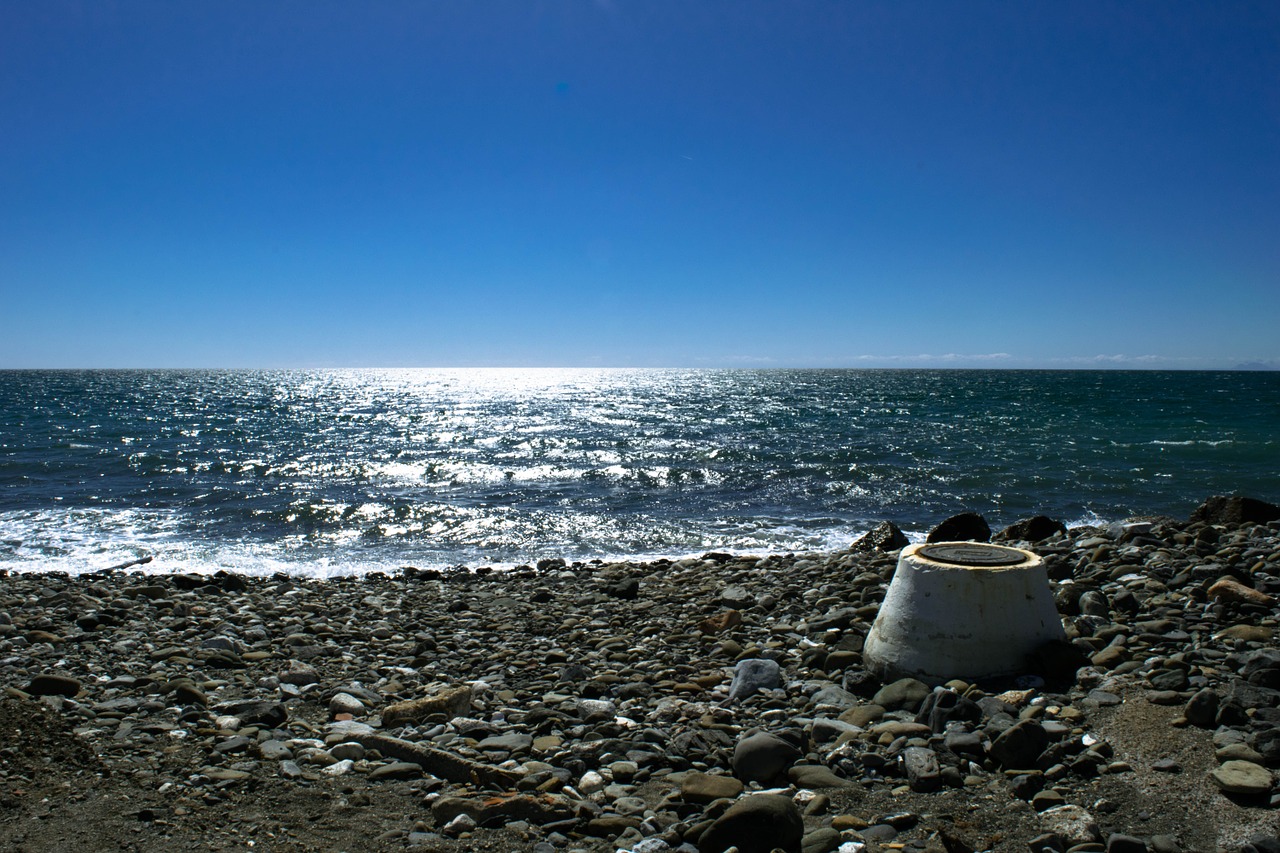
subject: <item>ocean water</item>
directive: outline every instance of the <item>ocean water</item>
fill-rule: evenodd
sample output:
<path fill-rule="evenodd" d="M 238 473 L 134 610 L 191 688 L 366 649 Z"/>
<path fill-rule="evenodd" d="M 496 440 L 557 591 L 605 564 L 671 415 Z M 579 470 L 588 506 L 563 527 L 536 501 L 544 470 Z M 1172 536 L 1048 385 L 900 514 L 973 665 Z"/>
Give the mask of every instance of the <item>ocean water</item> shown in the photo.
<path fill-rule="evenodd" d="M 995 528 L 1040 512 L 1073 524 L 1102 522 L 1137 514 L 1187 515 L 1206 495 L 1235 492 L 1280 501 L 1280 372 L 551 370 L 453 370 L 241 371 L 0 371 L 0 570 L 87 572 L 150 556 L 147 571 L 285 572 L 320 576 L 417 567 L 508 566 L 545 558 L 677 557 L 711 550 L 761 553 L 837 549 L 886 518 L 916 537 L 957 511 L 980 511 Z"/>

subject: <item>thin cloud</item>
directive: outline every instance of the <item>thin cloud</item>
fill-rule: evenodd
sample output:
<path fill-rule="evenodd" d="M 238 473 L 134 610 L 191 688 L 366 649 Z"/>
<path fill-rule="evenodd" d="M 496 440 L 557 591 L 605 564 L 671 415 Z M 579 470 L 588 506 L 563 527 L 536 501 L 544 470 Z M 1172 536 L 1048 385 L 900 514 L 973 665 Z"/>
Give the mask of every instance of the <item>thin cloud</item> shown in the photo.
<path fill-rule="evenodd" d="M 1055 363 L 1074 364 L 1131 364 L 1146 365 L 1160 363 L 1179 363 L 1202 362 L 1203 358 L 1183 357 L 1174 357 L 1150 354 L 1138 355 L 1120 354 L 1100 354 L 1089 356 L 1062 357 L 1049 360 Z"/>
<path fill-rule="evenodd" d="M 911 355 L 900 354 L 896 355 L 875 355 L 867 354 L 855 356 L 852 360 L 861 362 L 902 363 L 920 364 L 925 363 L 988 362 L 1001 361 L 1012 359 L 1012 354 L 1000 352 L 996 353 L 970 354 L 950 353 L 935 355 L 926 353 Z"/>

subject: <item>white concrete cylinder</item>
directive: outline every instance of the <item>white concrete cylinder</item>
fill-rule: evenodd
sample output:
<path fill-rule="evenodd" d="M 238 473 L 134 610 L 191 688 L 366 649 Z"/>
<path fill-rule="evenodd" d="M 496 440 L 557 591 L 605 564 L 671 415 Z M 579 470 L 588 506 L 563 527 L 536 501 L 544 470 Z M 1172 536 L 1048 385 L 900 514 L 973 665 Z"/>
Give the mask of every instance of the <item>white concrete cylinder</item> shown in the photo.
<path fill-rule="evenodd" d="M 882 678 L 908 676 L 936 684 L 954 678 L 977 678 L 1011 675 L 1026 671 L 1029 655 L 1046 642 L 1066 639 L 1049 586 L 1045 568 L 1040 558 L 1026 550 L 972 542 L 914 544 L 902 550 L 895 575 L 864 644 L 863 657 L 865 668 Z"/>

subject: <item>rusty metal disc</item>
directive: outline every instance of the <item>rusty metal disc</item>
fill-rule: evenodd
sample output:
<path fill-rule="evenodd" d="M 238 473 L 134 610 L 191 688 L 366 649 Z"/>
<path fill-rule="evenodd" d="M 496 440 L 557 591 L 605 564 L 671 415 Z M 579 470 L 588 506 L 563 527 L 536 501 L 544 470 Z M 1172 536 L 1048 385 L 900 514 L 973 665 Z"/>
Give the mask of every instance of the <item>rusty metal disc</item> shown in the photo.
<path fill-rule="evenodd" d="M 1025 562 L 1027 558 L 1026 554 L 1016 549 L 980 543 L 939 543 L 927 545 L 919 549 L 916 553 L 921 556 L 934 561 L 963 566 L 983 568 L 1012 566 Z"/>

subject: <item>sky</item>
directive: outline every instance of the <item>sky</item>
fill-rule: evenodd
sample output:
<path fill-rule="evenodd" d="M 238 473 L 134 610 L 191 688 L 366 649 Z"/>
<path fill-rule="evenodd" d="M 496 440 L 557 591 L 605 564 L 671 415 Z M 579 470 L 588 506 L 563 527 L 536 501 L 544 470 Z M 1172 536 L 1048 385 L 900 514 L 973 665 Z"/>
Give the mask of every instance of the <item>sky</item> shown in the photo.
<path fill-rule="evenodd" d="M 405 0 L 205 3 L 192 0 L 0 0 L 0 368 L 573 366 L 738 367 L 1280 368 L 1280 4 L 1273 2 L 853 2 L 849 0 Z"/>

